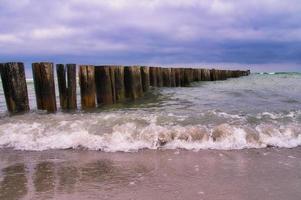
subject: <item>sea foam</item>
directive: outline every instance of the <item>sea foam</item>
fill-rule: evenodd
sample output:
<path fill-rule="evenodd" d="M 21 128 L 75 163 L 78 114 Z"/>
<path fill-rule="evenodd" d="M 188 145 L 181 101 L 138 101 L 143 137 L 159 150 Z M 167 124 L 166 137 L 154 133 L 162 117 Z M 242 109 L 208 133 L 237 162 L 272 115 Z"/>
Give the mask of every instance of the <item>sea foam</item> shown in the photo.
<path fill-rule="evenodd" d="M 226 122 L 221 123 L 218 119 L 216 123 L 205 124 L 201 122 L 188 125 L 182 123 L 184 116 L 180 116 L 178 122 L 175 115 L 160 113 L 156 114 L 122 113 L 95 113 L 61 114 L 43 115 L 35 113 L 31 113 L 24 116 L 8 117 L 2 120 L 0 127 L 0 148 L 11 148 L 19 150 L 28 150 L 39 151 L 53 149 L 78 149 L 99 150 L 109 152 L 123 151 L 126 152 L 137 151 L 141 149 L 174 149 L 181 148 L 190 150 L 213 149 L 229 150 L 233 149 L 256 148 L 264 148 L 269 146 L 291 148 L 301 145 L 301 124 L 295 120 L 297 113 L 290 113 L 283 115 L 272 113 L 266 113 L 258 114 L 256 117 L 260 119 L 264 116 L 269 118 L 269 120 L 262 120 L 257 124 L 252 124 L 248 123 L 247 116 L 231 115 L 223 112 L 211 111 L 209 113 L 221 118 L 227 118 Z M 281 118 L 292 118 L 289 122 L 282 123 Z M 164 121 L 162 121 L 162 116 L 165 116 Z"/>

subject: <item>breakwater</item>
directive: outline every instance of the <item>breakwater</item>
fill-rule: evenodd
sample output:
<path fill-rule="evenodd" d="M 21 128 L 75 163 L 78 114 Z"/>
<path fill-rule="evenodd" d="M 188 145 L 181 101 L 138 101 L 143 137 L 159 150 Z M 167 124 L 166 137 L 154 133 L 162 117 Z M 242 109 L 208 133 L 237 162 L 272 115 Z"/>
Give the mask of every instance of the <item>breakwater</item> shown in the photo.
<path fill-rule="evenodd" d="M 229 78 L 236 78 L 249 75 L 251 70 L 227 70 L 194 68 L 172 68 L 139 66 L 121 66 L 105 65 L 101 66 L 93 65 L 79 65 L 77 70 L 77 64 L 56 64 L 57 81 L 58 87 L 60 108 L 63 110 L 73 110 L 77 109 L 77 97 L 76 93 L 77 83 L 77 75 L 79 80 L 81 109 L 91 109 L 105 105 L 114 104 L 128 99 L 133 100 L 140 98 L 152 87 L 188 87 L 192 82 L 199 81 L 212 81 L 225 80 Z M 30 111 L 28 96 L 24 64 L 20 62 L 9 62 L 0 64 L 0 71 L 7 108 L 10 113 L 20 113 Z M 58 108 L 56 100 L 56 95 L 54 73 L 54 64 L 49 62 L 32 63 L 32 69 L 34 84 L 37 108 L 49 112 L 56 112 Z"/>

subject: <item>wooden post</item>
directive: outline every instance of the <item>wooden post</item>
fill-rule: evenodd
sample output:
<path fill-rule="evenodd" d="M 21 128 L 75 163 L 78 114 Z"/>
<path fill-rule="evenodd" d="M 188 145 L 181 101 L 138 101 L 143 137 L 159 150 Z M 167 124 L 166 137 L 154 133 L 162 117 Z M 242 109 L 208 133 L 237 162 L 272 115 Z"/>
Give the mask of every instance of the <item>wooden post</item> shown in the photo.
<path fill-rule="evenodd" d="M 142 66 L 140 69 L 141 71 L 141 76 L 142 82 L 143 92 L 147 92 L 149 89 L 150 84 L 150 80 L 149 67 Z"/>
<path fill-rule="evenodd" d="M 193 71 L 193 81 L 199 81 L 198 70 L 199 69 L 192 69 Z"/>
<path fill-rule="evenodd" d="M 171 87 L 171 78 L 170 80 L 171 76 L 171 69 L 169 68 L 162 68 L 163 85 L 165 87 Z"/>
<path fill-rule="evenodd" d="M 157 69 L 155 67 L 151 67 L 149 68 L 150 78 L 150 85 L 154 87 L 157 87 Z"/>
<path fill-rule="evenodd" d="M 57 72 L 58 86 L 59 90 L 60 104 L 62 109 L 64 110 L 71 109 L 75 109 L 77 108 L 76 83 L 76 65 L 74 64 L 67 64 L 66 67 L 62 64 L 57 64 L 56 66 Z M 67 76 L 67 83 L 66 80 L 66 74 Z M 67 70 L 67 75 L 66 73 Z"/>
<path fill-rule="evenodd" d="M 122 66 L 116 66 L 114 71 L 115 75 L 115 89 L 116 101 L 121 101 L 125 99 L 125 94 L 124 77 L 124 67 Z"/>
<path fill-rule="evenodd" d="M 103 105 L 108 105 L 113 104 L 116 102 L 115 93 L 115 81 L 114 70 L 112 66 L 96 66 L 95 69 L 95 78 L 97 102 L 98 106 Z"/>
<path fill-rule="evenodd" d="M 115 81 L 115 66 L 109 66 L 110 75 L 111 81 L 112 93 L 112 97 L 113 103 L 116 103 L 116 96 Z"/>
<path fill-rule="evenodd" d="M 11 62 L 9 63 L 1 64 L 0 68 L 1 74 L 2 83 L 8 111 L 12 113 L 25 112 L 29 110 L 29 105 L 27 87 L 25 75 L 24 64 L 15 62 Z"/>
<path fill-rule="evenodd" d="M 191 81 L 192 81 L 193 77 L 193 74 L 191 73 L 191 69 L 187 68 L 184 68 L 181 75 L 182 75 L 182 81 L 181 86 L 185 87 L 189 86 Z"/>
<path fill-rule="evenodd" d="M 68 64 L 66 65 L 67 69 L 67 87 L 68 105 L 68 109 L 77 109 L 77 101 L 76 84 L 77 86 L 76 77 L 76 64 Z"/>
<path fill-rule="evenodd" d="M 176 87 L 180 87 L 181 85 L 181 69 L 179 68 L 175 68 L 175 85 Z"/>
<path fill-rule="evenodd" d="M 226 79 L 230 78 L 230 71 L 229 70 L 225 70 L 225 73 Z"/>
<path fill-rule="evenodd" d="M 215 71 L 216 73 L 216 80 L 221 80 L 221 70 L 217 70 Z"/>
<path fill-rule="evenodd" d="M 226 70 L 222 70 L 221 73 L 222 80 L 227 80 L 227 71 Z"/>
<path fill-rule="evenodd" d="M 62 64 L 57 64 L 56 67 L 57 73 L 58 85 L 60 101 L 60 105 L 62 109 L 67 109 L 68 107 L 67 87 L 66 82 L 66 77 L 65 66 Z"/>
<path fill-rule="evenodd" d="M 201 69 L 197 69 L 198 73 L 198 81 L 202 81 L 202 70 Z"/>
<path fill-rule="evenodd" d="M 212 81 L 216 81 L 217 80 L 216 77 L 216 70 L 215 69 L 211 69 L 210 72 L 210 80 Z"/>
<path fill-rule="evenodd" d="M 196 71 L 192 68 L 191 67 L 189 72 L 190 74 L 190 82 L 194 82 L 195 81 L 194 77 L 195 79 L 194 75 L 194 71 Z"/>
<path fill-rule="evenodd" d="M 156 73 L 157 79 L 157 87 L 163 87 L 163 81 L 162 68 L 161 67 L 157 67 L 156 69 L 157 75 Z"/>
<path fill-rule="evenodd" d="M 209 69 L 201 69 L 202 73 L 202 81 L 210 81 L 211 79 L 211 74 Z"/>
<path fill-rule="evenodd" d="M 185 80 L 184 76 L 185 78 L 184 72 L 184 68 L 180 68 L 179 70 L 180 72 L 180 76 L 181 80 L 180 78 L 181 87 L 184 87 L 185 85 Z"/>
<path fill-rule="evenodd" d="M 96 97 L 95 90 L 95 77 L 94 66 L 90 65 L 81 65 L 79 68 L 79 79 L 81 98 L 81 105 L 82 109 L 96 108 L 94 107 L 96 106 L 95 99 L 95 95 Z"/>
<path fill-rule="evenodd" d="M 143 96 L 142 82 L 141 79 L 140 67 L 136 66 L 128 66 L 124 68 L 124 75 L 125 83 L 126 97 L 133 99 L 136 99 Z"/>
<path fill-rule="evenodd" d="M 32 64 L 33 74 L 34 84 L 36 96 L 37 104 L 37 108 L 41 110 L 46 110 L 49 112 L 55 112 L 57 109 L 56 102 L 55 87 L 54 80 L 53 67 L 53 63 L 42 62 L 40 63 L 34 63 Z"/>
<path fill-rule="evenodd" d="M 171 68 L 171 74 L 170 78 L 171 82 L 171 87 L 176 87 L 176 69 L 175 68 Z"/>

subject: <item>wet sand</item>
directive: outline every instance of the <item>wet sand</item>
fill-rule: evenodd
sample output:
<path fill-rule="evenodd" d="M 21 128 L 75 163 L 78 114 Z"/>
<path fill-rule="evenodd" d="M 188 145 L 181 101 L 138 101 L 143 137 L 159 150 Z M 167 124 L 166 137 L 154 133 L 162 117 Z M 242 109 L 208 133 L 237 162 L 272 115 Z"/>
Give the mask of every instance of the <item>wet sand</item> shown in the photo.
<path fill-rule="evenodd" d="M 226 199 L 237 200 L 246 199 L 301 200 L 301 148 L 285 149 L 270 148 L 268 149 L 257 149 L 230 151 L 205 150 L 197 152 L 182 150 L 147 150 L 134 153 L 106 153 L 95 151 L 73 150 L 59 150 L 36 152 L 5 150 L 0 150 L 0 199 L 113 199 L 162 199 L 166 200 L 183 199 Z"/>

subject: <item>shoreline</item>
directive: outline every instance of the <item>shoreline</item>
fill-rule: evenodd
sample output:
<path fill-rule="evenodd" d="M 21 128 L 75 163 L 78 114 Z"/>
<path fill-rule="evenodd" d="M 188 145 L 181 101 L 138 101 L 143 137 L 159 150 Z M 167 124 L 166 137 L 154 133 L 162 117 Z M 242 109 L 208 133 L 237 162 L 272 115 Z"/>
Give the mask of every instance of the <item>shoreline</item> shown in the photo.
<path fill-rule="evenodd" d="M 18 151 L 6 149 L 0 150 L 0 190 L 3 198 L 16 197 L 22 199 L 41 199 L 45 198 L 62 199 L 72 199 L 76 198 L 85 199 L 131 199 L 265 199 L 301 199 L 301 178 L 300 174 L 301 164 L 301 147 L 291 149 L 281 148 L 250 149 L 225 151 L 221 150 L 202 150 L 197 152 L 184 150 L 144 150 L 133 153 L 120 152 L 110 153 L 95 151 L 71 150 L 50 150 L 38 152 Z"/>

